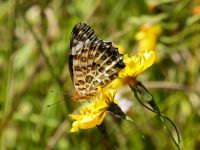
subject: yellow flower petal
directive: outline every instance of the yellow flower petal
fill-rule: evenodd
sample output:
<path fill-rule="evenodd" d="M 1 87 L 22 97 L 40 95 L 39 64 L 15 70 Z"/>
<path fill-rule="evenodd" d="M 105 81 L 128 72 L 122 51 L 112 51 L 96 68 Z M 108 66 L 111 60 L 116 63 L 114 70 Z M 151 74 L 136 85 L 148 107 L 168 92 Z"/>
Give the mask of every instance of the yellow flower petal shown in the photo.
<path fill-rule="evenodd" d="M 80 115 L 76 115 L 70 114 L 69 116 L 75 120 L 80 120 L 82 116 Z"/>
<path fill-rule="evenodd" d="M 115 91 L 111 89 L 106 90 L 100 89 L 99 89 L 101 94 L 99 96 L 97 99 L 97 101 L 94 101 L 88 105 L 83 107 L 80 111 L 80 114 L 72 115 L 68 115 L 75 120 L 77 121 L 73 122 L 70 132 L 76 132 L 80 129 L 86 129 L 94 127 L 97 125 L 100 125 L 105 117 L 109 107 L 112 103 L 117 103 L 117 100 L 114 99 Z"/>
<path fill-rule="evenodd" d="M 106 111 L 104 111 L 94 114 L 87 115 L 83 115 L 76 121 L 72 124 L 72 128 L 71 128 L 70 132 L 77 132 L 79 128 L 80 129 L 87 129 L 97 126 L 95 125 L 100 125 L 105 117 L 106 113 Z"/>
<path fill-rule="evenodd" d="M 136 76 L 152 65 L 155 61 L 156 60 L 155 53 L 154 51 L 147 51 L 143 52 L 139 52 L 138 54 L 131 57 L 130 57 L 127 55 L 124 56 L 124 61 L 126 65 L 126 67 L 122 70 L 119 72 L 119 77 L 123 79 L 129 77 L 135 78 Z"/>
<path fill-rule="evenodd" d="M 117 78 L 114 80 L 109 84 L 108 83 L 108 87 L 107 85 L 106 88 L 110 88 L 117 89 L 118 87 L 122 87 L 124 84 L 124 82 L 119 78 Z"/>

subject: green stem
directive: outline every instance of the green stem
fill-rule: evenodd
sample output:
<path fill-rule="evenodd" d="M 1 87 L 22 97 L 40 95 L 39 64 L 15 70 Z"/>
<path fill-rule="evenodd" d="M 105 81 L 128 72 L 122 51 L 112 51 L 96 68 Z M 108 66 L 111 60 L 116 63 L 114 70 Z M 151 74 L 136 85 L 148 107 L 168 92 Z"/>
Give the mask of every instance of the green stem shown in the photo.
<path fill-rule="evenodd" d="M 139 102 L 142 105 L 147 109 L 157 114 L 158 114 L 159 117 L 162 123 L 166 129 L 168 133 L 172 139 L 178 150 L 180 149 L 180 138 L 178 130 L 174 123 L 166 116 L 161 113 L 156 103 L 154 98 L 141 82 L 137 82 L 136 86 L 129 85 L 132 90 L 133 91 L 136 98 Z M 165 120 L 169 121 L 171 125 L 172 125 L 175 130 L 177 135 L 178 143 L 177 143 L 170 130 L 165 121 Z M 145 104 L 145 103 L 149 104 L 152 108 L 151 108 Z M 141 97 L 140 99 L 138 95 L 138 93 Z"/>
<path fill-rule="evenodd" d="M 45 51 L 46 51 L 46 48 L 44 47 L 43 40 L 38 37 L 31 24 L 27 19 L 25 15 L 21 13 L 21 15 L 28 28 L 37 44 L 39 52 L 40 52 L 47 66 L 49 72 L 55 82 L 60 88 L 61 89 L 63 89 L 63 85 L 64 85 L 61 79 L 57 73 L 56 73 L 52 64 L 50 61 L 50 60 L 48 56 Z M 68 105 L 61 105 L 63 106 L 63 110 L 65 114 L 68 114 L 70 112 L 71 108 L 71 103 L 69 100 Z M 65 99 L 68 99 L 69 97 L 68 95 L 64 95 Z"/>
<path fill-rule="evenodd" d="M 109 108 L 108 110 L 110 111 L 121 118 L 126 120 L 132 123 L 136 128 L 139 132 L 140 135 L 143 140 L 145 139 L 145 135 L 143 134 L 141 130 L 135 123 L 132 118 L 128 117 L 121 109 L 116 103 L 112 103 Z"/>
<path fill-rule="evenodd" d="M 106 149 L 116 150 L 115 149 L 114 143 L 113 145 L 112 142 L 110 138 L 106 129 L 105 122 L 104 121 L 100 124 L 102 125 L 98 125 L 96 126 L 101 133 L 104 137 L 106 140 L 105 139 L 106 145 Z"/>
<path fill-rule="evenodd" d="M 62 83 L 60 79 L 59 79 L 57 74 L 56 74 L 52 65 L 49 60 L 48 56 L 46 54 L 42 44 L 40 40 L 33 29 L 30 23 L 24 15 L 23 13 L 22 16 L 24 20 L 24 21 L 27 25 L 36 42 L 38 46 L 38 48 L 44 59 L 46 64 L 47 64 L 48 69 L 51 75 L 56 82 L 56 84 L 57 82 L 59 86 L 62 87 Z"/>

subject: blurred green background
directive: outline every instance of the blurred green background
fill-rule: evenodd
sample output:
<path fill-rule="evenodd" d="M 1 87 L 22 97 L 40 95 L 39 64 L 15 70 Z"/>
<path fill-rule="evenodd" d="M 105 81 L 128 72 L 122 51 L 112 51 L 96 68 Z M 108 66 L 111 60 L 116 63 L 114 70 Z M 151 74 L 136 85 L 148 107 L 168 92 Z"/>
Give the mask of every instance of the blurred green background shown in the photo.
<path fill-rule="evenodd" d="M 179 130 L 182 140 L 181 147 L 185 150 L 200 150 L 200 144 L 200 28 L 200 0 L 148 0 L 144 1 L 140 0 L 123 0 L 119 1 L 115 0 L 66 0 L 28 0 L 1 0 L 0 3 L 0 149 L 4 150 L 11 149 L 16 149 L 21 150 L 26 149 L 58 149 L 81 150 L 96 149 L 98 150 L 107 149 L 106 141 L 97 128 L 81 131 L 77 133 L 69 133 L 72 121 L 68 116 L 79 108 L 80 104 L 72 101 L 69 93 L 74 90 L 69 73 L 68 64 L 69 41 L 71 30 L 76 23 L 84 22 L 93 27 L 96 32 L 97 36 L 103 39 L 112 41 L 117 45 L 123 48 L 125 53 L 133 54 L 137 51 L 138 43 L 135 37 L 144 25 L 159 25 L 162 30 L 162 32 L 158 38 L 155 49 L 159 58 L 156 64 L 142 74 L 139 78 L 153 94 L 160 109 L 163 113 L 173 120 Z M 131 93 L 129 88 L 125 86 L 121 91 L 120 99 L 125 100 L 122 105 L 127 106 L 131 105 L 127 110 L 127 114 L 132 118 L 145 136 L 145 140 L 140 137 L 140 132 L 133 124 L 114 118 L 112 114 L 106 116 L 106 126 L 110 133 L 112 139 L 119 149 L 126 150 L 133 149 L 137 150 L 148 149 L 153 149 L 163 150 L 176 149 L 172 141 L 156 115 L 149 111 L 139 104 Z M 61 102 L 50 107 L 47 106 L 61 100 Z M 64 92 L 69 94 L 62 94 Z"/>

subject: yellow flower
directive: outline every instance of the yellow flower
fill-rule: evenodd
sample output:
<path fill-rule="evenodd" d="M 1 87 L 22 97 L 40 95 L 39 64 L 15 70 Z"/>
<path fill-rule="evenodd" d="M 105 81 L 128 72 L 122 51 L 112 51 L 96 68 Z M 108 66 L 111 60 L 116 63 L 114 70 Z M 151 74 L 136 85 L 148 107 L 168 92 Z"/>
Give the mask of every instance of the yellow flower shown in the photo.
<path fill-rule="evenodd" d="M 100 89 L 99 88 L 100 94 L 101 95 L 97 96 L 97 100 L 92 102 L 88 105 L 83 107 L 80 111 L 80 114 L 74 115 L 68 115 L 71 117 L 75 120 L 77 121 L 73 122 L 70 132 L 76 132 L 80 129 L 86 129 L 94 127 L 97 125 L 100 125 L 104 119 L 108 110 L 109 110 L 110 105 L 114 103 L 117 103 L 117 100 L 114 99 L 115 93 L 115 91 L 111 89 L 106 90 Z"/>
<path fill-rule="evenodd" d="M 161 33 L 161 26 L 159 25 L 145 25 L 143 26 L 142 26 L 141 30 L 137 33 L 135 37 L 138 42 L 138 50 L 140 51 L 155 50 L 157 42 L 157 40 L 159 36 Z"/>
<path fill-rule="evenodd" d="M 114 80 L 104 88 L 108 89 L 106 88 L 110 89 L 108 88 L 116 89 L 123 86 L 124 84 L 123 80 L 119 79 L 121 78 L 117 78 Z"/>
<path fill-rule="evenodd" d="M 122 78 L 124 81 L 129 82 L 130 82 L 130 78 L 134 83 L 133 79 L 135 79 L 138 74 L 139 74 L 152 65 L 155 61 L 156 60 L 155 51 L 143 51 L 145 52 L 140 52 L 137 54 L 131 57 L 130 57 L 127 55 L 124 56 L 124 61 L 126 65 L 126 67 L 122 70 L 119 73 L 119 78 Z"/>

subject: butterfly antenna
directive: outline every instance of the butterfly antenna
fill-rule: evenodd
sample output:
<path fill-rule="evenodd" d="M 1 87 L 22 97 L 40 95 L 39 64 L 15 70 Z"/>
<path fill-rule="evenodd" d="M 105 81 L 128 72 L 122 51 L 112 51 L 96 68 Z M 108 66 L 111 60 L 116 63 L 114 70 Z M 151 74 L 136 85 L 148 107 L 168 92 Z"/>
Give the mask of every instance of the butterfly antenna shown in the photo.
<path fill-rule="evenodd" d="M 69 95 L 71 94 L 59 91 L 51 90 L 49 91 L 53 93 L 54 92 L 61 94 L 68 95 Z"/>
<path fill-rule="evenodd" d="M 69 95 L 69 93 L 62 92 L 60 91 L 51 90 L 48 92 L 52 92 L 53 93 L 54 92 L 60 94 Z M 64 100 L 62 96 L 62 99 L 54 103 L 48 105 L 45 107 L 50 107 L 54 105 L 64 101 L 65 99 Z"/>
<path fill-rule="evenodd" d="M 64 99 L 63 99 L 61 100 L 60 100 L 54 103 L 48 105 L 45 107 L 50 107 L 54 105 L 64 101 Z"/>

